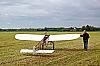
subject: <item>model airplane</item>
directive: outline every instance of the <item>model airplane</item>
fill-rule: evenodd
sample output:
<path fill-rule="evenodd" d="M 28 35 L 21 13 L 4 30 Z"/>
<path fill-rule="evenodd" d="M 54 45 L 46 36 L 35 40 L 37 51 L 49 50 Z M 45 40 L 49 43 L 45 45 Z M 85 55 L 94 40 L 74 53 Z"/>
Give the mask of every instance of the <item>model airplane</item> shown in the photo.
<path fill-rule="evenodd" d="M 39 43 L 36 46 L 33 47 L 33 50 L 23 49 L 20 51 L 21 53 L 32 53 L 35 54 L 35 53 L 53 53 L 54 52 L 54 42 L 53 41 L 73 40 L 79 38 L 80 37 L 80 34 L 64 34 L 62 35 L 60 34 L 60 35 L 34 35 L 34 34 L 16 34 L 15 37 L 17 40 L 31 40 L 31 41 L 39 41 Z M 44 46 L 47 45 L 49 42 L 53 44 L 53 50 L 43 50 L 43 48 Z M 38 51 L 37 48 L 38 48 Z M 43 47 L 41 48 L 41 47 Z M 42 50 L 41 50 L 42 49 Z"/>

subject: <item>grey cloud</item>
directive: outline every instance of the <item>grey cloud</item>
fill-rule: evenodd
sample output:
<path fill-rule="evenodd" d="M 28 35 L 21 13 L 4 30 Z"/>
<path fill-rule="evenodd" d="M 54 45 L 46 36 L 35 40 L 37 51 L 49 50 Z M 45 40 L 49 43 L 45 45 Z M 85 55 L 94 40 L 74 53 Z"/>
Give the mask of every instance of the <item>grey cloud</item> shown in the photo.
<path fill-rule="evenodd" d="M 35 27 L 39 25 L 37 24 L 42 24 L 39 26 L 56 26 L 54 25 L 59 26 L 61 25 L 64 26 L 68 25 L 66 26 L 73 24 L 77 26 L 88 23 L 88 24 L 92 24 L 91 23 L 96 26 L 100 26 L 100 22 L 99 24 L 100 18 L 100 3 L 99 5 L 100 1 L 98 0 L 0 0 L 0 19 L 1 17 L 0 21 L 1 23 L 1 21 L 7 23 L 13 22 L 13 23 L 18 25 L 20 23 L 18 22 L 22 23 L 26 22 L 24 23 L 31 25 L 29 24 L 34 24 Z M 78 23 L 79 25 L 76 24 Z M 93 23 L 94 22 L 96 23 Z"/>

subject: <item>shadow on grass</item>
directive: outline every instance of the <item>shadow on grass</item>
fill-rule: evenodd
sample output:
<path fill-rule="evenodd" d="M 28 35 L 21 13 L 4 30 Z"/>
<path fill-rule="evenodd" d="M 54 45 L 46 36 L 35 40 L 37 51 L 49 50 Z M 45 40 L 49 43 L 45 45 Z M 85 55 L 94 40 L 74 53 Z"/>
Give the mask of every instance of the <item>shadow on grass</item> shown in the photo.
<path fill-rule="evenodd" d="M 56 55 L 52 54 L 22 54 L 28 56 L 32 56 L 36 57 L 34 56 L 41 57 L 39 56 L 44 57 L 56 57 Z"/>
<path fill-rule="evenodd" d="M 56 48 L 55 51 L 57 50 L 58 51 L 85 51 L 84 49 L 80 49 L 72 48 L 74 49 L 64 48 Z M 88 49 L 87 51 L 91 51 L 100 50 L 100 49 Z"/>

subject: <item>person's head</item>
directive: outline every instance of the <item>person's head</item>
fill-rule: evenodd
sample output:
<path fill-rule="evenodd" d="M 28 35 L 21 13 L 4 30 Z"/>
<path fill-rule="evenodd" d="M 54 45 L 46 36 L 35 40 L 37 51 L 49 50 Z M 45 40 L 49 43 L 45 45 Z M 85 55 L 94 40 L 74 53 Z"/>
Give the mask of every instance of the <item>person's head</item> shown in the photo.
<path fill-rule="evenodd" d="M 88 32 L 85 30 L 84 29 L 83 34 Z"/>

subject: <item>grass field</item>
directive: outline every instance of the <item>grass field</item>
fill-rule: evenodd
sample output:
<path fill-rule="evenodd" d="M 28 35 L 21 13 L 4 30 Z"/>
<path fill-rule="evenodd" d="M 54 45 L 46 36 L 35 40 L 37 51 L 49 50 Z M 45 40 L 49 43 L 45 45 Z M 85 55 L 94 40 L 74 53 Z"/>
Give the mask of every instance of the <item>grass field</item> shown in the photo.
<path fill-rule="evenodd" d="M 31 48 L 39 42 L 27 41 L 21 41 L 15 40 L 14 36 L 16 36 L 14 35 L 20 33 L 37 34 L 43 34 L 43 32 L 0 32 L 0 66 L 100 66 L 100 32 L 89 32 L 90 36 L 89 43 L 89 47 L 88 51 L 84 51 L 83 49 L 83 45 L 82 38 L 77 39 L 72 41 L 67 41 L 55 42 L 55 52 L 52 54 L 45 54 L 29 55 L 28 54 L 26 55 L 20 54 L 19 50 L 24 48 L 33 49 Z M 76 33 L 81 34 L 81 32 L 50 32 L 50 34 L 63 34 Z M 47 47 L 49 48 L 52 46 Z"/>

